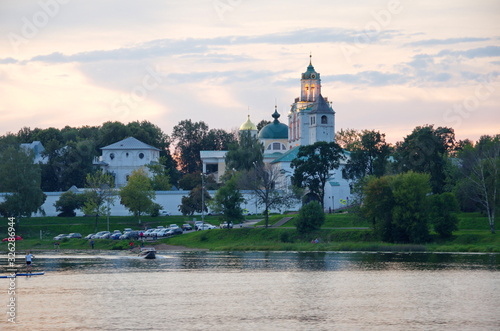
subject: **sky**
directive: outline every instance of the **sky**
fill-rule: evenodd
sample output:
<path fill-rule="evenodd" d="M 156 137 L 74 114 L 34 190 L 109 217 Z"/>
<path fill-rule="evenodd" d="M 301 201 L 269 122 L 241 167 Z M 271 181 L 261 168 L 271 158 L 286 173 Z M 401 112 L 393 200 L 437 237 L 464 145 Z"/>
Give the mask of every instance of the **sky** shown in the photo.
<path fill-rule="evenodd" d="M 285 124 L 293 100 L 300 95 L 300 78 L 311 60 L 322 79 L 322 95 L 330 100 L 336 112 L 336 129 L 376 130 L 385 133 L 388 142 L 402 141 L 415 127 L 429 124 L 454 128 L 457 139 L 477 140 L 482 135 L 500 134 L 500 0 L 389 1 L 367 0 L 348 1 L 326 0 L 155 0 L 141 1 L 119 0 L 41 0 L 35 1 L 1 0 L 0 6 L 0 135 L 17 132 L 22 128 L 75 127 L 100 125 L 108 121 L 132 122 L 146 120 L 158 125 L 167 135 L 182 120 L 203 121 L 212 129 L 234 130 L 246 121 L 248 113 L 255 124 L 270 119 L 276 105 Z"/>

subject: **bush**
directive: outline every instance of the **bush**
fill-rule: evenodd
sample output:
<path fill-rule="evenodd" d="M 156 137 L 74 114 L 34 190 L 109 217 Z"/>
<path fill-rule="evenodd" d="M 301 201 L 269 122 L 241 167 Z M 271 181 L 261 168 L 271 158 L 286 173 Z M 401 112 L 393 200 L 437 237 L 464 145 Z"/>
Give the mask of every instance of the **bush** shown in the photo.
<path fill-rule="evenodd" d="M 323 224 L 325 220 L 325 215 L 322 206 L 316 201 L 312 201 L 305 205 L 300 209 L 298 217 L 296 217 L 296 225 L 298 233 L 309 233 L 320 229 Z"/>

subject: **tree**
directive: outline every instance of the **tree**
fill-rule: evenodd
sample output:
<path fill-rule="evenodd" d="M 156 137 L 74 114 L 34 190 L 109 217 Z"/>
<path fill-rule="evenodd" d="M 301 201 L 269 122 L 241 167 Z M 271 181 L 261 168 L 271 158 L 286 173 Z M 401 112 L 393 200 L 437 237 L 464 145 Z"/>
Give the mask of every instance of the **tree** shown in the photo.
<path fill-rule="evenodd" d="M 227 153 L 225 157 L 226 167 L 228 169 L 234 169 L 238 171 L 246 170 L 247 171 L 253 169 L 256 164 L 260 166 L 263 164 L 263 157 L 264 147 L 257 137 L 252 136 L 251 131 L 243 131 L 240 135 L 240 140 L 230 145 Z"/>
<path fill-rule="evenodd" d="M 349 129 L 342 129 L 335 134 L 335 140 L 341 147 L 342 148 L 349 151 L 353 151 L 354 150 L 360 146 L 360 140 L 362 133 L 357 130 L 347 128 Z"/>
<path fill-rule="evenodd" d="M 457 200 L 453 194 L 449 192 L 446 192 L 441 194 L 434 194 L 429 197 L 430 215 L 430 219 L 435 231 L 443 238 L 449 238 L 452 236 L 452 232 L 458 229 L 458 216 L 455 214 L 459 209 Z"/>
<path fill-rule="evenodd" d="M 364 192 L 365 199 L 361 208 L 362 214 L 374 223 L 374 230 L 381 240 L 389 242 L 410 243 L 421 243 L 428 240 L 429 232 L 428 224 L 429 218 L 429 214 L 426 202 L 426 197 L 431 191 L 428 174 L 422 174 L 412 172 L 391 176 L 384 176 L 379 178 L 373 177 L 369 179 Z"/>
<path fill-rule="evenodd" d="M 259 131 L 264 127 L 269 124 L 271 124 L 271 121 L 267 120 L 261 120 L 257 125 L 257 127 L 256 125 L 258 131 Z"/>
<path fill-rule="evenodd" d="M 147 165 L 147 166 L 149 170 L 153 175 L 153 177 L 151 181 L 152 183 L 152 189 L 155 191 L 165 191 L 170 190 L 172 186 L 170 183 L 170 177 L 167 172 L 165 168 L 162 164 L 161 159 L 159 164 L 151 164 Z"/>
<path fill-rule="evenodd" d="M 241 205 L 244 201 L 244 199 L 238 188 L 238 182 L 237 175 L 234 175 L 227 181 L 224 184 L 216 193 L 213 199 L 210 203 L 214 212 L 222 214 L 222 219 L 227 222 L 235 222 L 243 220 L 242 210 Z"/>
<path fill-rule="evenodd" d="M 200 213 L 203 211 L 208 213 L 207 203 L 210 202 L 211 198 L 210 194 L 205 190 L 203 190 L 204 197 L 202 200 L 202 186 L 200 185 L 195 187 L 190 191 L 189 195 L 182 198 L 181 205 L 179 206 L 179 210 L 183 215 L 187 215 L 192 216 L 195 212 Z"/>
<path fill-rule="evenodd" d="M 249 172 L 245 172 L 239 177 L 240 179 L 239 183 L 240 188 L 251 190 L 255 196 L 257 201 L 257 204 L 264 207 L 265 223 L 265 227 L 268 228 L 269 219 L 269 215 L 268 211 L 274 208 L 288 207 L 291 206 L 295 197 L 293 193 L 288 191 L 288 187 L 286 187 L 286 179 L 281 170 L 277 166 L 270 164 L 256 164 L 255 168 Z"/>
<path fill-rule="evenodd" d="M 344 178 L 354 180 L 362 178 L 366 176 L 374 175 L 379 177 L 385 174 L 389 156 L 391 151 L 390 146 L 385 141 L 385 135 L 375 131 L 363 131 L 360 141 L 358 146 L 351 150 L 350 158 L 347 162 L 345 167 L 342 172 Z"/>
<path fill-rule="evenodd" d="M 482 136 L 475 147 L 469 146 L 460 153 L 461 167 L 464 176 L 463 183 L 463 187 L 467 188 L 466 192 L 468 197 L 480 205 L 487 214 L 491 233 L 495 233 L 495 217 L 496 209 L 500 203 L 500 187 L 500 134 L 493 137 L 489 136 Z"/>
<path fill-rule="evenodd" d="M 46 198 L 46 196 L 41 189 L 41 172 L 38 164 L 33 164 L 33 157 L 32 153 L 24 150 L 18 146 L 3 146 L 0 150 L 0 192 L 7 192 L 5 199 L 0 205 L 0 214 L 5 217 L 16 217 L 19 223 L 20 217 L 30 217 L 32 213 L 39 212 L 44 212 L 41 208 Z"/>
<path fill-rule="evenodd" d="M 85 196 L 82 194 L 78 194 L 71 191 L 67 191 L 61 195 L 54 205 L 57 211 L 61 212 L 57 216 L 66 217 L 72 217 L 76 216 L 75 209 L 82 209 L 84 205 L 85 201 Z"/>
<path fill-rule="evenodd" d="M 400 173 L 411 171 L 422 173 L 429 173 L 431 176 L 431 185 L 434 193 L 443 193 L 446 182 L 446 162 L 448 154 L 454 150 L 455 137 L 453 129 L 445 127 L 439 127 L 435 129 L 432 124 L 420 127 L 416 127 L 411 134 L 405 137 L 404 141 L 397 144 L 395 156 L 397 161 L 397 165 Z"/>
<path fill-rule="evenodd" d="M 316 195 L 322 206 L 324 206 L 324 197 L 325 193 L 324 189 L 327 181 L 331 175 L 331 171 L 338 168 L 341 160 L 345 158 L 341 148 L 337 143 L 333 142 L 328 143 L 320 140 L 312 145 L 300 146 L 297 156 L 291 163 L 291 167 L 295 169 L 292 178 L 292 183 L 299 187 L 307 187 L 311 193 Z"/>
<path fill-rule="evenodd" d="M 140 216 L 145 213 L 149 212 L 154 203 L 153 201 L 156 195 L 152 187 L 151 181 L 143 168 L 140 168 L 132 172 L 126 186 L 122 187 L 119 192 L 121 204 L 130 210 L 138 219 L 138 223 L 141 224 Z"/>
<path fill-rule="evenodd" d="M 306 204 L 299 210 L 299 214 L 295 219 L 295 221 L 297 232 L 306 234 L 314 231 L 319 230 L 324 223 L 325 219 L 325 215 L 322 206 L 317 201 L 313 201 Z"/>
<path fill-rule="evenodd" d="M 84 193 L 85 201 L 83 208 L 84 215 L 95 216 L 95 232 L 97 232 L 98 224 L 98 218 L 102 215 L 110 215 L 110 205 L 114 205 L 114 200 L 112 194 L 112 189 L 114 186 L 114 179 L 112 175 L 101 170 L 100 170 L 92 174 L 87 174 L 85 187 L 87 188 L 86 192 Z"/>

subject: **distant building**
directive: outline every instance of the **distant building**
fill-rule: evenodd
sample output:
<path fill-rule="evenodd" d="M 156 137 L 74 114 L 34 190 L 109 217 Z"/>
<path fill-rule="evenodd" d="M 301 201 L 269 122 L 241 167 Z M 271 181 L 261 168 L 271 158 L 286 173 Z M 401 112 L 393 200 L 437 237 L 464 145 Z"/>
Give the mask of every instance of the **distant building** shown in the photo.
<path fill-rule="evenodd" d="M 149 171 L 146 166 L 150 164 L 158 163 L 160 156 L 160 149 L 154 147 L 146 144 L 133 137 L 129 137 L 113 144 L 101 148 L 102 152 L 102 156 L 98 158 L 94 161 L 94 165 L 98 165 L 102 169 L 112 174 L 115 179 L 115 186 L 118 187 L 125 186 L 132 172 L 142 167 L 149 173 Z"/>
<path fill-rule="evenodd" d="M 48 159 L 47 157 L 42 155 L 42 154 L 45 150 L 44 146 L 43 145 L 40 141 L 34 141 L 31 143 L 23 143 L 19 146 L 22 148 L 26 151 L 32 151 L 33 153 L 34 158 L 33 162 L 36 164 L 40 163 L 41 164 L 46 164 L 48 163 Z"/>
<path fill-rule="evenodd" d="M 291 162 L 297 155 L 299 146 L 310 145 L 320 141 L 330 142 L 335 141 L 335 113 L 330 102 L 321 93 L 321 82 L 320 75 L 314 68 L 311 60 L 306 71 L 301 76 L 301 93 L 292 105 L 288 117 L 288 125 L 279 121 L 280 116 L 276 106 L 272 116 L 274 120 L 269 124 L 265 126 L 258 133 L 256 126 L 251 121 L 249 115 L 246 122 L 240 126 L 240 132 L 250 131 L 253 136 L 257 136 L 264 147 L 264 162 L 276 165 L 284 176 L 280 187 L 288 187 L 293 171 L 290 166 Z M 341 171 L 345 164 L 344 160 L 339 168 L 333 172 L 325 188 L 325 199 L 324 203 L 325 209 L 336 209 L 344 206 L 348 203 L 350 195 L 349 182 L 342 178 Z M 200 155 L 203 165 L 203 172 L 213 175 L 218 182 L 226 170 L 225 161 L 226 151 L 201 151 Z M 345 156 L 349 157 L 349 153 L 345 152 Z"/>

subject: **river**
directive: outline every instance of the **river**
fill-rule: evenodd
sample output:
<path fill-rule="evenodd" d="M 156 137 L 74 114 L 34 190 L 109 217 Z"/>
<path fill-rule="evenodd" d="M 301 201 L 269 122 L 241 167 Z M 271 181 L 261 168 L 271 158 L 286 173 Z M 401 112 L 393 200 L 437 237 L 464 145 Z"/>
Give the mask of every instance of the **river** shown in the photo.
<path fill-rule="evenodd" d="M 101 252 L 95 255 L 73 252 L 60 253 L 48 252 L 35 254 L 34 271 L 45 270 L 44 276 L 18 277 L 15 281 L 1 279 L 0 299 L 6 313 L 0 316 L 0 329 L 5 330 L 279 330 L 500 330 L 500 254 L 362 253 L 316 252 L 309 253 L 287 252 L 159 252 L 156 260 L 147 260 L 122 252 Z M 15 324 L 8 321 L 9 301 L 15 298 Z M 14 284 L 16 294 L 9 294 L 9 284 Z M 6 256 L 1 260 L 5 268 Z"/>

